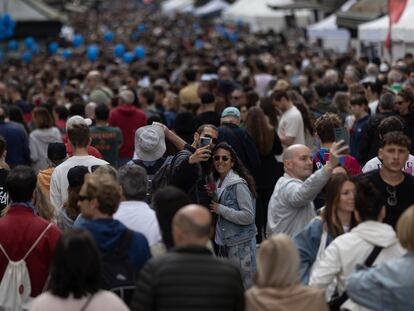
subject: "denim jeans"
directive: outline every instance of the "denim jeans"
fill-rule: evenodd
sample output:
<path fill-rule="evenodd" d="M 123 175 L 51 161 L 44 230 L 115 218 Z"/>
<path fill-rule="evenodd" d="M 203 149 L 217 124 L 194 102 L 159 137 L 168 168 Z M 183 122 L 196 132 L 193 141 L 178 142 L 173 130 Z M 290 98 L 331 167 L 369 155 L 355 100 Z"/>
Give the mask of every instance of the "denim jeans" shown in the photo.
<path fill-rule="evenodd" d="M 219 246 L 218 255 L 220 257 L 226 257 L 238 267 L 240 271 L 245 289 L 247 289 L 252 286 L 253 278 L 256 271 L 256 241 L 255 237 L 249 241 L 233 246 L 227 246 L 221 245 Z"/>

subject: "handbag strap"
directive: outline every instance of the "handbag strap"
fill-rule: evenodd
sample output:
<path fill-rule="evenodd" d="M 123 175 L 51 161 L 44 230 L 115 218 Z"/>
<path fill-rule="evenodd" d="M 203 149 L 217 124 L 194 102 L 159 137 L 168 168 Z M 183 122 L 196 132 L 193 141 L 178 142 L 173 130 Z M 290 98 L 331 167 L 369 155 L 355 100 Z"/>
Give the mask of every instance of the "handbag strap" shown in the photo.
<path fill-rule="evenodd" d="M 384 247 L 379 246 L 375 246 L 367 258 L 364 263 L 366 267 L 371 267 L 373 263 L 383 248 Z M 336 300 L 337 305 L 340 306 L 349 298 L 346 291 Z"/>
<path fill-rule="evenodd" d="M 86 309 L 89 305 L 92 300 L 92 299 L 94 296 L 94 294 L 91 294 L 88 298 L 85 303 L 80 310 L 81 311 L 85 311 Z"/>
<path fill-rule="evenodd" d="M 375 260 L 376 259 L 383 248 L 384 247 L 379 246 L 375 246 L 366 260 L 364 264 L 365 264 L 366 267 L 371 267 Z"/>

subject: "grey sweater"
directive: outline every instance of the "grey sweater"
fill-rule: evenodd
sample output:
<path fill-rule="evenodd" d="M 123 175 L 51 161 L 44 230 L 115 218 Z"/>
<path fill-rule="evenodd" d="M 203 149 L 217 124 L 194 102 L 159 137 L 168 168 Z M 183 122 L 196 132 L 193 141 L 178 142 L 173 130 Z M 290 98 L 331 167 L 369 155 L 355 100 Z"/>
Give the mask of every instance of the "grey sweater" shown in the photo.
<path fill-rule="evenodd" d="M 316 216 L 313 201 L 316 196 L 322 189 L 330 178 L 332 173 L 322 169 L 314 173 L 304 181 L 291 177 L 286 173 L 280 178 L 276 184 L 268 206 L 268 215 L 267 232 L 269 236 L 275 233 L 283 233 L 292 237 L 296 234 L 303 230 L 306 225 Z"/>

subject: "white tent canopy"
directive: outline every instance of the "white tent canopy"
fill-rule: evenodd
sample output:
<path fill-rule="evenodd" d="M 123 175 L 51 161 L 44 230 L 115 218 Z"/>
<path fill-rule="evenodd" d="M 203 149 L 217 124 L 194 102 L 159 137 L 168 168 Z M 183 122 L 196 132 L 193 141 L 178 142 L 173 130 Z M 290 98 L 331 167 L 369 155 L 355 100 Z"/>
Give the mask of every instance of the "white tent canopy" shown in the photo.
<path fill-rule="evenodd" d="M 193 0 L 168 0 L 162 4 L 162 11 L 167 14 L 170 14 L 176 12 L 190 12 L 194 10 Z"/>
<path fill-rule="evenodd" d="M 359 25 L 358 30 L 358 37 L 360 41 L 376 43 L 379 42 L 384 42 L 387 36 L 389 28 L 389 18 L 387 14 L 385 16 L 373 21 Z M 409 0 L 403 13 L 400 19 L 397 23 L 392 26 L 392 40 L 395 41 L 414 42 L 414 34 L 413 36 L 414 28 L 413 18 L 414 14 L 414 0 Z"/>
<path fill-rule="evenodd" d="M 222 0 L 213 0 L 202 6 L 200 7 L 195 10 L 195 15 L 200 16 L 208 15 L 211 14 L 222 11 L 230 6 L 226 1 Z"/>
<path fill-rule="evenodd" d="M 63 16 L 57 11 L 41 2 L 37 1 L 29 0 L 24 1 L 20 0 L 0 0 L 0 14 L 6 12 L 10 14 L 12 18 L 18 22 L 22 22 L 29 21 L 33 22 L 55 20 L 64 20 L 64 16 Z"/>
<path fill-rule="evenodd" d="M 331 49 L 335 50 L 339 52 L 344 52 L 347 50 L 350 38 L 350 34 L 349 30 L 343 28 L 339 28 L 336 21 L 337 19 L 336 14 L 332 14 L 324 19 L 314 24 L 307 27 L 307 31 L 309 39 L 312 40 L 322 39 L 323 41 L 324 48 Z M 339 10 L 344 12 L 349 10 L 349 9 L 357 0 L 348 0 Z"/>
<path fill-rule="evenodd" d="M 223 11 L 223 18 L 229 20 L 235 21 L 240 20 L 250 25 L 253 31 L 259 31 L 272 29 L 276 31 L 280 31 L 286 28 L 285 16 L 291 14 L 291 10 L 274 10 L 267 6 L 268 4 L 272 5 L 281 6 L 291 4 L 292 0 L 246 0 L 239 0 Z M 298 26 L 302 27 L 307 25 L 311 17 L 311 14 L 309 10 L 296 10 L 294 12 Z"/>

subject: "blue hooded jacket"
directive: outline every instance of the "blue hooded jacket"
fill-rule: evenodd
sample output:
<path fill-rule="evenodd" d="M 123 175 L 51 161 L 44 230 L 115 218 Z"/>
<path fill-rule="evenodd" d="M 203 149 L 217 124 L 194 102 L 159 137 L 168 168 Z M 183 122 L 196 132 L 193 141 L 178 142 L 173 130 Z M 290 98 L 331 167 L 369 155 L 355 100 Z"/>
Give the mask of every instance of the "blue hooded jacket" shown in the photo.
<path fill-rule="evenodd" d="M 105 253 L 114 251 L 122 235 L 127 228 L 120 222 L 114 219 L 98 219 L 86 222 L 85 222 L 80 226 L 87 230 L 92 234 L 92 235 L 99 249 L 102 253 Z M 128 256 L 131 262 L 138 271 L 141 269 L 151 256 L 148 242 L 144 235 L 135 231 L 128 252 Z"/>

